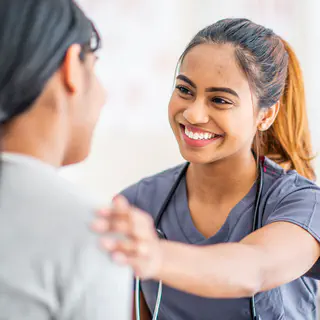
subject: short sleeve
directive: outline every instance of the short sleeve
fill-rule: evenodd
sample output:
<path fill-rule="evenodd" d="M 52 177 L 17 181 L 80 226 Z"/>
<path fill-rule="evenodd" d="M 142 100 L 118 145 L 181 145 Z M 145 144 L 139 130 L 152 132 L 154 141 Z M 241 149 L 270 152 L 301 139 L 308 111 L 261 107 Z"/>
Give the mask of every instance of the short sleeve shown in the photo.
<path fill-rule="evenodd" d="M 120 194 L 126 198 L 131 205 L 135 206 L 136 204 L 138 189 L 139 184 L 137 183 L 136 183 L 123 190 L 118 194 Z"/>
<path fill-rule="evenodd" d="M 309 185 L 295 190 L 283 197 L 281 201 L 276 205 L 272 212 L 263 217 L 265 220 L 264 225 L 281 221 L 290 222 L 299 226 L 309 232 L 320 244 L 320 191 L 318 187 L 314 185 Z M 312 268 L 306 275 L 320 280 L 320 260 L 318 260 Z"/>

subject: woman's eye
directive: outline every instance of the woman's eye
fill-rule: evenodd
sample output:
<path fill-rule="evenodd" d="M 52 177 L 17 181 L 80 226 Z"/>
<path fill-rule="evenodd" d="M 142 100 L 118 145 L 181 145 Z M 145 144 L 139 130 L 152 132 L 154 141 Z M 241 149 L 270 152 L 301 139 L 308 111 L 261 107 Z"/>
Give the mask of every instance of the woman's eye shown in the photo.
<path fill-rule="evenodd" d="M 215 97 L 217 98 L 213 98 L 212 101 L 214 103 L 221 105 L 231 105 L 232 103 L 222 98 Z"/>
<path fill-rule="evenodd" d="M 176 87 L 181 94 L 186 95 L 192 95 L 192 92 L 185 87 L 183 86 L 177 85 Z"/>

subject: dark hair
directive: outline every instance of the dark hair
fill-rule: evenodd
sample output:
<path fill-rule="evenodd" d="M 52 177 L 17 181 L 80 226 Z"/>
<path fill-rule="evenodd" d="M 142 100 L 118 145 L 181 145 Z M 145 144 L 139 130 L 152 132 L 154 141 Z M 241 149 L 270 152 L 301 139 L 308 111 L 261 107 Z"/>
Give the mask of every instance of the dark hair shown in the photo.
<path fill-rule="evenodd" d="M 94 26 L 73 0 L 0 0 L 0 45 L 1 49 L 0 64 L 0 124 L 7 122 L 28 109 L 41 93 L 46 83 L 63 62 L 66 52 L 71 45 L 77 43 L 83 47 L 79 58 L 83 60 L 86 52 L 96 50 L 100 45 L 100 38 Z"/>
<path fill-rule="evenodd" d="M 247 19 L 223 19 L 199 31 L 191 41 L 179 59 L 179 65 L 183 62 L 184 58 L 189 51 L 196 46 L 204 43 L 231 44 L 235 47 L 235 54 L 238 64 L 246 75 L 253 93 L 257 99 L 258 107 L 263 108 L 268 108 L 280 101 L 280 110 L 274 123 L 269 130 L 263 133 L 258 132 L 252 146 L 256 154 L 268 156 L 286 169 L 294 169 L 302 175 L 312 180 L 315 179 L 315 173 L 311 165 L 312 153 L 305 102 L 304 85 L 301 71 L 298 60 L 290 46 L 270 29 L 254 23 Z"/>

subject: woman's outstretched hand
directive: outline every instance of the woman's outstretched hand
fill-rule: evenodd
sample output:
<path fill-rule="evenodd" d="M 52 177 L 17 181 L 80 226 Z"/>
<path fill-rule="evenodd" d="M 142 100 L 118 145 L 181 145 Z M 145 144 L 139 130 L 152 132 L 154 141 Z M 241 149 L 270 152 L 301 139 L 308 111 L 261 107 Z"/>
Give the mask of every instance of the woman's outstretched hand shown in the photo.
<path fill-rule="evenodd" d="M 133 268 L 135 275 L 143 279 L 155 278 L 159 275 L 163 262 L 161 245 L 161 241 L 158 237 L 155 229 L 153 220 L 150 215 L 138 209 L 131 206 L 123 196 L 118 196 L 113 200 L 113 205 L 109 208 L 99 211 L 95 220 L 92 225 L 94 231 L 98 232 L 101 236 L 101 241 L 102 247 L 110 253 L 113 260 L 121 264 L 128 264 Z M 120 234 L 120 237 L 114 237 L 112 233 Z"/>

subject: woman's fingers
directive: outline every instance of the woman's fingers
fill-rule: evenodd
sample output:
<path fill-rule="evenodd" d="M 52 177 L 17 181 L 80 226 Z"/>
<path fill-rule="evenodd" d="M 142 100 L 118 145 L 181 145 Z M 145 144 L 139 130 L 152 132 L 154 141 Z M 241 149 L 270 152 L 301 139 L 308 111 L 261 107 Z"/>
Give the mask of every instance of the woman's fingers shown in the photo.
<path fill-rule="evenodd" d="M 115 198 L 114 199 L 111 206 L 103 209 L 97 210 L 96 214 L 98 217 L 107 218 L 111 216 L 109 215 L 114 215 L 125 216 L 129 214 L 131 209 L 131 206 L 128 201 L 124 196 L 119 195 Z"/>
<path fill-rule="evenodd" d="M 131 207 L 123 197 L 118 197 L 114 202 L 112 207 L 99 213 L 93 225 L 93 229 L 102 234 L 105 233 L 106 236 L 101 236 L 101 245 L 104 250 L 110 253 L 113 260 L 120 264 L 126 264 L 131 266 L 137 275 L 144 279 L 151 278 L 156 275 L 162 263 L 160 241 L 157 235 L 151 215 L 137 208 Z M 113 236 L 112 233 L 120 235 L 122 237 Z"/>
<path fill-rule="evenodd" d="M 113 207 L 105 210 L 101 210 L 92 225 L 93 230 L 101 234 L 108 232 L 120 233 L 130 237 L 133 237 L 139 239 L 148 239 L 156 234 L 155 232 L 153 219 L 150 215 L 136 208 L 130 206 L 127 202 L 123 197 L 119 197 L 114 201 Z"/>
<path fill-rule="evenodd" d="M 104 250 L 108 251 L 115 262 L 122 264 L 129 264 L 134 270 L 136 274 L 144 277 L 148 277 L 157 271 L 158 263 L 159 240 L 154 226 L 154 222 L 151 215 L 137 208 L 131 206 L 124 197 L 118 196 L 113 202 L 112 207 L 99 211 L 95 220 L 92 226 L 93 230 L 101 234 L 107 236 L 101 238 L 101 245 Z M 123 235 L 121 237 L 111 236 L 112 233 Z"/>
<path fill-rule="evenodd" d="M 96 212 L 96 216 L 101 218 L 105 218 L 109 217 L 112 211 L 112 208 L 103 208 L 105 209 L 101 209 L 97 211 Z"/>
<path fill-rule="evenodd" d="M 101 240 L 101 245 L 109 252 L 115 254 L 115 253 L 119 253 L 123 254 L 128 257 L 131 257 L 136 256 L 142 258 L 147 257 L 149 254 L 149 248 L 147 244 L 146 243 L 137 241 L 133 239 L 117 239 L 113 237 L 106 237 L 102 239 Z"/>
<path fill-rule="evenodd" d="M 122 216 L 126 216 L 130 214 L 131 208 L 130 204 L 129 203 L 126 198 L 120 195 L 115 198 L 114 199 L 112 205 L 112 214 Z"/>
<path fill-rule="evenodd" d="M 97 233 L 101 234 L 106 233 L 109 229 L 109 221 L 105 219 L 100 218 L 96 218 L 92 223 L 91 225 L 91 229 Z"/>
<path fill-rule="evenodd" d="M 91 226 L 94 231 L 98 233 L 115 232 L 119 232 L 123 233 L 128 234 L 130 233 L 131 225 L 130 214 L 131 208 L 127 200 L 123 196 L 119 196 L 115 198 L 115 199 L 112 207 L 104 209 L 97 211 L 97 217 L 94 221 Z"/>
<path fill-rule="evenodd" d="M 153 218 L 148 214 L 138 209 L 134 208 L 132 212 L 132 217 L 131 215 L 132 223 L 132 234 L 135 238 L 143 240 L 147 240 L 151 238 L 155 235 L 156 235 Z"/>

